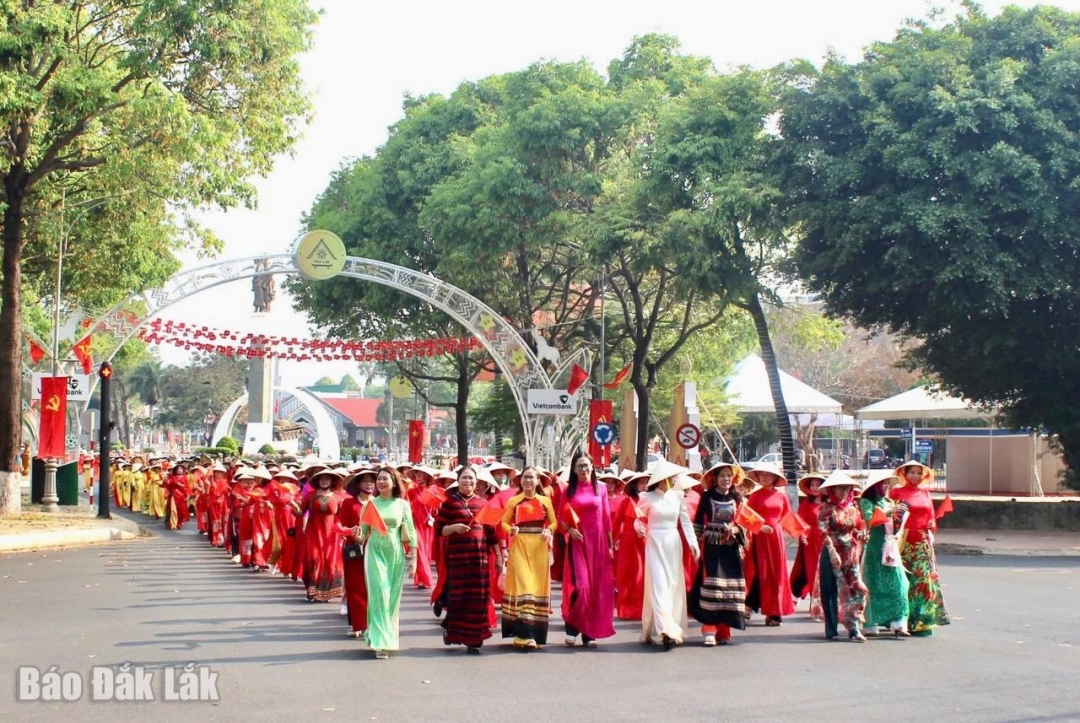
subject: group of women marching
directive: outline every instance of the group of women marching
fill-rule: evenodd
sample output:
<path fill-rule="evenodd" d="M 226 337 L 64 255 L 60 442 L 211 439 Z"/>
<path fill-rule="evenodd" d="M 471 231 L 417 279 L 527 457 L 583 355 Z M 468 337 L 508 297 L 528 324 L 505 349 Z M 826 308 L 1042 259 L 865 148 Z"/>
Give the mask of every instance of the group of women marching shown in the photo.
<path fill-rule="evenodd" d="M 185 525 L 191 504 L 199 531 L 240 565 L 302 581 L 309 603 L 342 598 L 351 636 L 362 638 L 380 660 L 399 648 L 399 613 L 405 580 L 429 593 L 446 644 L 477 654 L 496 629 L 518 649 L 533 650 L 548 644 L 553 582 L 561 583 L 561 612 L 566 646 L 592 647 L 615 634 L 615 619 L 641 621 L 640 642 L 671 649 L 687 640 L 689 618 L 699 622 L 705 646 L 724 645 L 758 613 L 766 626 L 778 626 L 795 611 L 796 600 L 809 597 L 811 617 L 824 621 L 826 638 L 836 638 L 841 623 L 856 642 L 881 629 L 896 637 L 927 634 L 947 622 L 932 544 L 936 515 L 927 489 L 933 472 L 915 461 L 872 476 L 860 485 L 841 471 L 801 478 L 799 510 L 791 511 L 781 470 L 765 465 L 745 473 L 735 464 L 718 464 L 700 475 L 663 461 L 649 473 L 614 474 L 596 470 L 588 454 L 578 453 L 561 475 L 532 465 L 520 471 L 503 465 L 465 466 L 454 472 L 413 465 L 332 467 L 321 463 L 286 466 L 154 461 L 119 462 L 113 480 L 117 504 L 163 518 L 172 529 Z M 790 576 L 784 533 L 800 541 Z"/>

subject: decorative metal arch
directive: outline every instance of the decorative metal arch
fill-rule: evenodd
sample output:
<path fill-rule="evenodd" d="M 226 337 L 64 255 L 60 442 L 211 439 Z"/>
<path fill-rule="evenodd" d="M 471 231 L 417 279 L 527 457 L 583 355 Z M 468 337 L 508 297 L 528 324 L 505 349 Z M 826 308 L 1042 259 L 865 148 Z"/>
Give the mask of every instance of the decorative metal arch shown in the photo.
<path fill-rule="evenodd" d="M 460 289 L 425 273 L 381 261 L 349 256 L 340 275 L 387 286 L 419 298 L 450 316 L 481 342 L 509 383 L 521 420 L 528 458 L 550 467 L 565 456 L 567 443 L 580 443 L 583 437 L 583 409 L 579 409 L 578 417 L 557 422 L 555 417 L 544 416 L 531 419 L 527 413 L 527 393 L 530 388 L 552 389 L 552 380 L 527 343 L 506 320 L 483 302 Z M 137 294 L 113 307 L 94 323 L 87 333 L 106 332 L 117 339 L 117 345 L 106 353 L 108 360 L 153 317 L 168 307 L 190 296 L 226 283 L 262 275 L 300 273 L 293 254 L 272 254 L 216 262 L 178 273 L 160 288 Z M 554 378 L 558 378 L 577 361 L 588 369 L 588 351 L 580 349 L 561 363 Z M 142 318 L 133 319 L 127 309 L 136 302 L 142 302 L 146 310 Z"/>
<path fill-rule="evenodd" d="M 338 458 L 340 454 L 340 444 L 335 426 L 330 416 L 310 393 L 293 387 L 275 387 L 273 391 L 280 391 L 297 399 L 312 416 L 320 443 L 320 453 L 328 458 Z M 211 443 L 224 437 L 231 429 L 242 407 L 248 403 L 248 392 L 244 393 L 232 402 L 222 414 L 215 426 Z"/>

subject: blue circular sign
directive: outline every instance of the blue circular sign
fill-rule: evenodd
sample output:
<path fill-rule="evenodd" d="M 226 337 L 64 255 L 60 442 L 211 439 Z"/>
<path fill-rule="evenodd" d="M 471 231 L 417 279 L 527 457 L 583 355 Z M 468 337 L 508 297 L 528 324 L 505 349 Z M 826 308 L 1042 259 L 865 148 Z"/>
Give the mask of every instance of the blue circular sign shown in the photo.
<path fill-rule="evenodd" d="M 604 445 L 609 445 L 613 441 L 615 434 L 615 429 L 610 423 L 599 423 L 593 427 L 592 434 L 592 438 L 597 444 Z"/>

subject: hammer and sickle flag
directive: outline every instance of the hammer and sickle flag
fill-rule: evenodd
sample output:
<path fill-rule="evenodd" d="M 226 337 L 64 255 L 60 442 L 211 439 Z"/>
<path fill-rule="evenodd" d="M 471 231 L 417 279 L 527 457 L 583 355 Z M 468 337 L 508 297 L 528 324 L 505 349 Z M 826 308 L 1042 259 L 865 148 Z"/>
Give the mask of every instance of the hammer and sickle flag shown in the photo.
<path fill-rule="evenodd" d="M 66 452 L 66 409 L 69 377 L 42 377 L 41 382 L 41 395 L 42 401 L 39 425 L 39 438 L 38 458 L 63 458 Z"/>
<path fill-rule="evenodd" d="M 88 335 L 74 345 L 73 352 L 80 363 L 84 374 L 90 374 L 93 368 L 92 347 L 92 335 Z"/>

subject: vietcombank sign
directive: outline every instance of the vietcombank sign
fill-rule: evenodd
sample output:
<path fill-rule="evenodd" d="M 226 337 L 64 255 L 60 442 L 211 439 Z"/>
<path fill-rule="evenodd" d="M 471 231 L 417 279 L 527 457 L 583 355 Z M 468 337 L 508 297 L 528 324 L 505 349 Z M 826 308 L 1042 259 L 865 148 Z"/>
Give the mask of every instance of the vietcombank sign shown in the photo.
<path fill-rule="evenodd" d="M 576 395 L 570 395 L 564 390 L 540 389 L 529 389 L 527 397 L 527 413 L 539 415 L 576 415 L 578 407 L 578 400 Z"/>

